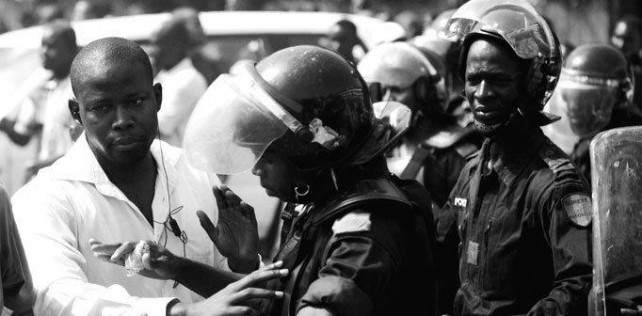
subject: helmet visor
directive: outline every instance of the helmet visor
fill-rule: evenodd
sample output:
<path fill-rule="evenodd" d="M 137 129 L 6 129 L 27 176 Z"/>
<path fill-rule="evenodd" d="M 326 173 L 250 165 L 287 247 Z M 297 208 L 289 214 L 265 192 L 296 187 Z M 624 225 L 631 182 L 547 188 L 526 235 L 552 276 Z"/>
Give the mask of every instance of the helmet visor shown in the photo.
<path fill-rule="evenodd" d="M 610 122 L 612 110 L 616 100 L 616 88 L 605 85 L 599 85 L 575 80 L 574 76 L 570 76 L 563 73 L 557 87 L 561 96 L 561 106 L 568 118 L 571 129 L 574 133 L 581 137 L 590 136 L 602 130 Z"/>
<path fill-rule="evenodd" d="M 218 77 L 198 102 L 187 124 L 184 140 L 184 147 L 188 160 L 194 167 L 219 174 L 234 174 L 249 170 L 258 160 L 270 144 L 277 139 L 283 136 L 288 129 L 287 120 L 283 118 L 288 115 L 275 100 L 270 97 L 245 69 L 233 76 L 225 74 Z"/>
<path fill-rule="evenodd" d="M 446 25 L 446 34 L 450 39 L 458 41 L 464 39 L 468 34 L 483 31 L 501 36 L 512 48 L 520 58 L 527 59 L 538 57 L 551 57 L 551 47 L 554 43 L 553 36 L 545 21 L 526 0 L 473 0 L 461 6 L 453 15 Z"/>

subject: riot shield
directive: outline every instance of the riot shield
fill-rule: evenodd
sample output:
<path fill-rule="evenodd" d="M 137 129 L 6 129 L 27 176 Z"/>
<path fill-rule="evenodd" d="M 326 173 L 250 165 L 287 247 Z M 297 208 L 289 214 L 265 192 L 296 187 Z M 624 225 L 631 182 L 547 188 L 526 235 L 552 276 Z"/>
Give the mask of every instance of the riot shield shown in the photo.
<path fill-rule="evenodd" d="M 630 127 L 610 130 L 597 135 L 592 142 L 590 150 L 592 170 L 593 224 L 594 239 L 593 244 L 594 278 L 589 303 L 590 315 L 600 316 L 627 315 L 642 315 L 642 127 Z"/>

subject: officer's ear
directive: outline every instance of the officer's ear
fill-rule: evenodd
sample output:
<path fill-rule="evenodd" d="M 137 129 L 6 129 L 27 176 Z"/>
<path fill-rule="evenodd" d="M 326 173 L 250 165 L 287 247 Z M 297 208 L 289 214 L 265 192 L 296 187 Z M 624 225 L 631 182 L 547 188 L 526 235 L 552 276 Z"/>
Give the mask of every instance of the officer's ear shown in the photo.
<path fill-rule="evenodd" d="M 79 112 L 79 105 L 76 99 L 69 99 L 68 102 L 68 107 L 75 122 L 81 125 L 82 125 L 82 121 Z"/>
<path fill-rule="evenodd" d="M 155 99 L 156 99 L 157 107 L 157 112 L 161 109 L 162 97 L 162 86 L 160 83 L 156 83 L 153 87 Z"/>

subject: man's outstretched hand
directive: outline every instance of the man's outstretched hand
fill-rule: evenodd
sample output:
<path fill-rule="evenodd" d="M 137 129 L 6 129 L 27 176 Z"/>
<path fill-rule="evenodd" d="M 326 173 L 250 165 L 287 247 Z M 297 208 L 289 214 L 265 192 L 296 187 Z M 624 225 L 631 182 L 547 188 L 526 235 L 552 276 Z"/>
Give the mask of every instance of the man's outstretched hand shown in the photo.
<path fill-rule="evenodd" d="M 270 280 L 284 277 L 288 275 L 288 269 L 278 269 L 282 267 L 282 262 L 276 262 L 260 269 L 229 285 L 206 300 L 191 304 L 177 303 L 168 307 L 168 315 L 222 316 L 251 315 L 259 315 L 258 311 L 252 307 L 251 299 L 280 299 L 284 296 L 284 292 L 264 289 L 260 288 L 260 284 L 264 283 Z"/>
<path fill-rule="evenodd" d="M 208 216 L 202 211 L 197 212 L 201 225 L 222 255 L 228 258 L 228 264 L 233 271 L 240 273 L 248 273 L 259 267 L 258 246 L 258 232 L 257 223 L 253 207 L 241 200 L 235 193 L 225 186 L 213 187 L 213 192 L 217 202 L 218 210 L 218 224 L 215 226 Z"/>
<path fill-rule="evenodd" d="M 142 269 L 136 272 L 146 277 L 165 280 L 175 278 L 180 265 L 180 260 L 184 259 L 176 256 L 162 246 L 152 241 L 128 242 L 113 244 L 105 244 L 95 239 L 90 239 L 89 244 L 96 258 L 119 265 L 126 266 L 126 261 L 129 256 L 137 257 L 142 262 Z"/>

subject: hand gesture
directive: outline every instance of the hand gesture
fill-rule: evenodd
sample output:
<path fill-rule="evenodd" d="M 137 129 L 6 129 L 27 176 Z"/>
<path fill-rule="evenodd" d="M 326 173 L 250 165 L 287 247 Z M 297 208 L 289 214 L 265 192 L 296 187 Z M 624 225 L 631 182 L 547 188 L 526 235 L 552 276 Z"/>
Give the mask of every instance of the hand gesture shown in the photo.
<path fill-rule="evenodd" d="M 142 260 L 142 269 L 136 273 L 146 277 L 165 280 L 175 278 L 181 258 L 176 256 L 162 246 L 152 241 L 129 242 L 112 244 L 104 244 L 95 239 L 90 239 L 89 243 L 94 254 L 97 258 L 111 263 L 118 264 L 122 266 L 126 266 L 126 261 L 129 256 L 137 256 Z"/>
<path fill-rule="evenodd" d="M 203 211 L 197 212 L 201 225 L 207 233 L 222 255 L 228 258 L 228 264 L 233 271 L 243 273 L 247 273 L 256 269 L 259 265 L 258 258 L 258 232 L 257 223 L 254 211 L 252 207 L 243 201 L 233 192 L 225 186 L 221 186 L 220 188 L 214 187 L 213 192 L 217 202 L 218 210 L 218 224 L 216 227 Z"/>
<path fill-rule="evenodd" d="M 284 277 L 288 275 L 288 269 L 278 269 L 283 266 L 281 261 L 275 263 L 262 268 L 229 285 L 206 300 L 191 304 L 180 306 L 190 311 L 185 314 L 192 315 L 223 316 L 248 315 L 259 315 L 259 312 L 252 307 L 250 301 L 254 299 L 280 299 L 284 296 L 284 292 L 264 289 L 256 287 L 260 284 L 270 280 Z"/>

